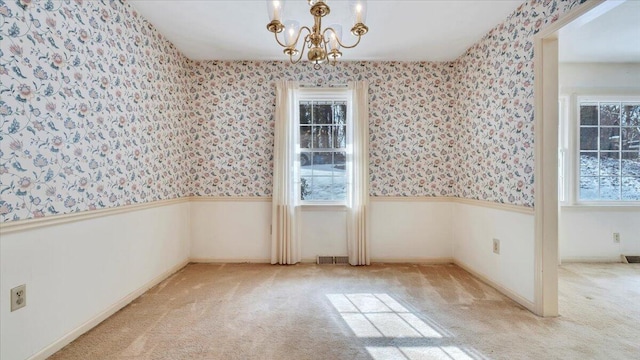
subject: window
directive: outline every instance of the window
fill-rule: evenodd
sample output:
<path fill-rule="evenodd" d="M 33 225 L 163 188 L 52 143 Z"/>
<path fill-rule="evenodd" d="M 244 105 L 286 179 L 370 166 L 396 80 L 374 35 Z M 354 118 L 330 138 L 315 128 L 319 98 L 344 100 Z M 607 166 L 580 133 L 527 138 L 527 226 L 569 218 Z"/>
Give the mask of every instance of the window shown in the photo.
<path fill-rule="evenodd" d="M 326 92 L 310 89 L 304 89 L 299 91 L 296 103 L 297 112 L 296 116 L 298 161 L 298 171 L 300 182 L 300 199 L 302 204 L 347 204 L 348 176 L 349 172 L 347 159 L 351 120 L 350 105 L 351 94 L 349 90 L 343 89 Z"/>
<path fill-rule="evenodd" d="M 582 202 L 605 201 L 640 201 L 640 101 L 612 101 L 600 99 L 592 99 L 578 98 L 579 112 L 579 136 L 578 145 L 579 161 L 577 165 L 578 173 L 578 200 Z"/>

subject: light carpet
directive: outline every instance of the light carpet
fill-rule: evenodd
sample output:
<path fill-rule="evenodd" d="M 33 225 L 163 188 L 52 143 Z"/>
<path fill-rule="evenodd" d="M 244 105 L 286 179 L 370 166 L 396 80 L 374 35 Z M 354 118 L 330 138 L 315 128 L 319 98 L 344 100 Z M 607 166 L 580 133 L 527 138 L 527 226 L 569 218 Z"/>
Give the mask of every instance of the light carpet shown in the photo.
<path fill-rule="evenodd" d="M 252 264 L 190 264 L 54 355 L 52 359 L 421 359 L 640 359 L 640 264 L 573 264 L 560 267 L 560 318 L 539 318 L 455 265 L 374 265 L 367 267 L 316 265 L 277 266 Z"/>

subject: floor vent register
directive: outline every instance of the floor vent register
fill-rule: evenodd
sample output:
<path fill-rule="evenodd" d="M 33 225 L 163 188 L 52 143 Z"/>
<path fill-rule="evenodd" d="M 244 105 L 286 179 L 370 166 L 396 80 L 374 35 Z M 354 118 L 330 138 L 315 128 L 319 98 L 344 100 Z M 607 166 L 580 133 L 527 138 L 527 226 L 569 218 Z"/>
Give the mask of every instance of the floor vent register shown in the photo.
<path fill-rule="evenodd" d="M 340 265 L 338 264 L 348 265 L 349 263 L 348 256 L 317 256 L 317 264 L 329 264 Z"/>

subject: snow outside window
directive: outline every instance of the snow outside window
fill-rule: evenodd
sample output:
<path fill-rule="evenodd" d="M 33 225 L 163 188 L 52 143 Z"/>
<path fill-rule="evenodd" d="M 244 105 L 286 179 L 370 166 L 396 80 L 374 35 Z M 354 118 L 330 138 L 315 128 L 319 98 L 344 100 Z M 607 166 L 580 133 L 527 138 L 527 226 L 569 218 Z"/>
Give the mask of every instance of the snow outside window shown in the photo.
<path fill-rule="evenodd" d="M 577 167 L 578 176 L 578 202 L 617 202 L 640 201 L 640 102 L 632 101 L 603 101 L 578 99 L 579 113 L 579 132 L 578 145 L 579 163 Z"/>

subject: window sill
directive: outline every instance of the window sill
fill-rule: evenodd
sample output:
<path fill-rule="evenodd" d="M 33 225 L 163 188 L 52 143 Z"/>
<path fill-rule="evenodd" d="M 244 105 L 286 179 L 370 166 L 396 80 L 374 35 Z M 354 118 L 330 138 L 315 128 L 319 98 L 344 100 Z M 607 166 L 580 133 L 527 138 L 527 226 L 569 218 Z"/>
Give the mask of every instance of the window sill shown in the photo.
<path fill-rule="evenodd" d="M 591 211 L 640 211 L 640 203 L 624 204 L 616 204 L 607 203 L 603 204 L 575 204 L 571 205 L 569 204 L 564 204 L 560 206 L 562 210 Z"/>
<path fill-rule="evenodd" d="M 349 208 L 345 205 L 337 204 L 304 204 L 302 205 L 298 205 L 302 212 L 303 211 L 345 211 L 345 213 L 348 209 Z"/>

